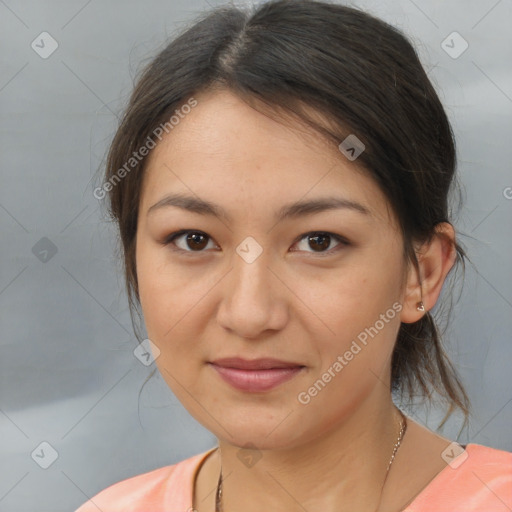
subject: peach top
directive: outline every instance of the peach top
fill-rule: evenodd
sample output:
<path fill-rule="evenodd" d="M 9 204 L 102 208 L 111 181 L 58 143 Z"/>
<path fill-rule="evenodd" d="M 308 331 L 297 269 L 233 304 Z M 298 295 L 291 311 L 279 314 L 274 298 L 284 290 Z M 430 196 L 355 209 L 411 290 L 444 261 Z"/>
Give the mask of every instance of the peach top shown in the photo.
<path fill-rule="evenodd" d="M 402 512 L 512 512 L 512 453 L 476 444 L 468 444 L 463 451 L 432 479 L 428 485 L 421 491 Z M 193 456 L 174 465 L 167 466 L 123 480 L 104 489 L 78 508 L 76 512 L 193 512 L 192 506 L 195 477 L 201 464 L 215 448 Z"/>

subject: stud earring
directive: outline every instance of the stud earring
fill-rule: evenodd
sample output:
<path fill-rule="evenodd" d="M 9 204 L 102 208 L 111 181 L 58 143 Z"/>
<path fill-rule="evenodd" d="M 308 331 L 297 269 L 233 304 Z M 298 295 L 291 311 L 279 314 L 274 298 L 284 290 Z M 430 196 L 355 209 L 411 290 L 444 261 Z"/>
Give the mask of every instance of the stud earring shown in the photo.
<path fill-rule="evenodd" d="M 425 311 L 425 309 L 424 305 L 422 301 L 421 301 L 417 303 L 417 310 L 423 312 Z"/>

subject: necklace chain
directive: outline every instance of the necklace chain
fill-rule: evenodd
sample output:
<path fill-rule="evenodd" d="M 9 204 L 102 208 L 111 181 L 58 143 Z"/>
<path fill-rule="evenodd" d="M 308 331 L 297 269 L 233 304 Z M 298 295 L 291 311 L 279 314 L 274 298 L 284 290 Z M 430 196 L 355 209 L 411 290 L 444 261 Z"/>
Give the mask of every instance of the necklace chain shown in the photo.
<path fill-rule="evenodd" d="M 399 410 L 403 421 L 400 422 L 400 429 L 396 443 L 395 442 L 393 450 L 386 472 L 386 476 L 381 491 L 381 498 L 382 496 L 383 489 L 386 482 L 389 471 L 394 460 L 397 452 L 401 444 L 404 435 L 407 428 L 407 423 L 405 415 Z M 216 495 L 216 505 L 215 512 L 223 512 L 222 503 L 222 469 L 219 476 L 219 477 Z M 380 507 L 380 500 L 379 505 Z"/>

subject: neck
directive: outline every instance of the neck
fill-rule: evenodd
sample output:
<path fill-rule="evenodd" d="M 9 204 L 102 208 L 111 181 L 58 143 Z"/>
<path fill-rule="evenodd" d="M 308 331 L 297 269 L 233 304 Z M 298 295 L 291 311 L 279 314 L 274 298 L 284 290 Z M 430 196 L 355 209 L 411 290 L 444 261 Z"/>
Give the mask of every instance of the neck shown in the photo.
<path fill-rule="evenodd" d="M 222 507 L 225 512 L 242 509 L 246 512 L 261 511 L 264 507 L 277 512 L 295 510 L 318 510 L 344 512 L 356 510 L 377 510 L 387 474 L 387 470 L 400 429 L 401 415 L 390 400 L 377 408 L 363 405 L 313 440 L 305 443 L 277 449 L 259 449 L 251 452 L 256 462 L 252 464 L 240 460 L 241 448 L 220 439 L 217 465 L 217 479 L 221 466 L 223 475 L 222 490 Z"/>

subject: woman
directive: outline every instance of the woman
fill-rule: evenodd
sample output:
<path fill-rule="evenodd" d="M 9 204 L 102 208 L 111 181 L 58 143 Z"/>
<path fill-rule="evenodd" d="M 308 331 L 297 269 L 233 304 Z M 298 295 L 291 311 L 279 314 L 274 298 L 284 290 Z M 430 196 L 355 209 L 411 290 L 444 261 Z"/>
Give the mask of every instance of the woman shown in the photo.
<path fill-rule="evenodd" d="M 448 192 L 454 178 L 456 155 L 450 124 L 410 42 L 395 28 L 357 9 L 320 2 L 281 0 L 262 4 L 249 15 L 234 7 L 213 10 L 174 40 L 150 64 L 138 82 L 110 150 L 104 184 L 94 194 L 109 194 L 112 218 L 119 224 L 130 304 L 135 307 L 140 303 L 153 356 L 164 379 L 192 416 L 217 436 L 219 446 L 176 464 L 110 485 L 77 511 L 300 511 L 506 511 L 512 508 L 512 453 L 475 444 L 462 446 L 423 427 L 394 406 L 392 392 L 433 397 L 468 416 L 468 398 L 442 348 L 430 310 L 436 305 L 447 276 L 465 257 L 448 216 Z"/>

